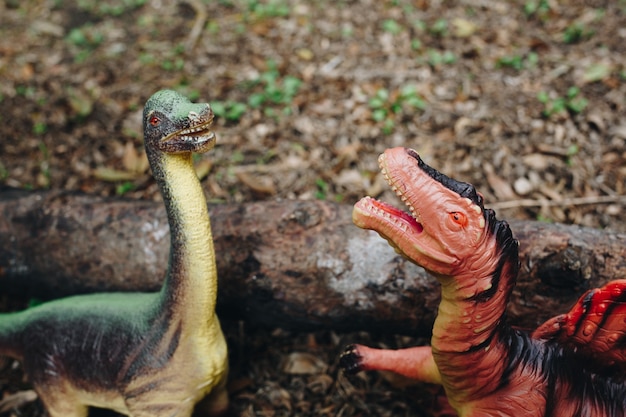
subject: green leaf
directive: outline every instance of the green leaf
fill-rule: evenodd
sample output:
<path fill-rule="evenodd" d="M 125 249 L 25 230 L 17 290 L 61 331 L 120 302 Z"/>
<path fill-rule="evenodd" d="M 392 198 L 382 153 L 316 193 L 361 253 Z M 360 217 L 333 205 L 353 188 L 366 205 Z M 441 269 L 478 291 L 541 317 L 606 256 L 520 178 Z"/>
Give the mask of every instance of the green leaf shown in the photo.
<path fill-rule="evenodd" d="M 396 20 L 391 19 L 387 19 L 382 22 L 382 26 L 383 30 L 394 35 L 400 34 L 402 32 L 403 28 Z"/>
<path fill-rule="evenodd" d="M 375 109 L 372 113 L 372 119 L 377 122 L 379 122 L 386 119 L 387 117 L 387 110 L 385 109 Z"/>

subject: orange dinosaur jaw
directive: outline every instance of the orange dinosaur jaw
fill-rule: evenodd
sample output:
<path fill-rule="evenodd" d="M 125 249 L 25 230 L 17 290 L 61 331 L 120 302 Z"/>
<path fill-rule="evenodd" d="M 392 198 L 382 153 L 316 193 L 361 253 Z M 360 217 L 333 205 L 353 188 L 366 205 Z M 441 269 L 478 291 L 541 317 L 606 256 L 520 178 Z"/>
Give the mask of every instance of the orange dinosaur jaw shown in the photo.
<path fill-rule="evenodd" d="M 463 259 L 470 257 L 484 236 L 485 221 L 481 198 L 471 185 L 453 180 L 436 171 L 424 163 L 415 151 L 404 148 L 395 148 L 386 150 L 379 158 L 379 163 L 382 174 L 391 188 L 406 205 L 408 210 L 404 211 L 370 197 L 364 198 L 355 205 L 353 213 L 353 222 L 359 227 L 376 231 L 391 244 L 394 249 L 417 264 L 436 274 L 443 275 L 451 275 Z"/>
<path fill-rule="evenodd" d="M 356 225 L 363 228 L 367 228 L 368 224 L 362 221 L 373 215 L 378 218 L 384 218 L 389 222 L 393 223 L 396 228 L 408 233 L 420 234 L 423 230 L 423 226 L 418 222 L 416 218 L 405 212 L 387 203 L 375 199 L 371 197 L 365 197 L 355 204 L 355 214 L 353 218 Z"/>

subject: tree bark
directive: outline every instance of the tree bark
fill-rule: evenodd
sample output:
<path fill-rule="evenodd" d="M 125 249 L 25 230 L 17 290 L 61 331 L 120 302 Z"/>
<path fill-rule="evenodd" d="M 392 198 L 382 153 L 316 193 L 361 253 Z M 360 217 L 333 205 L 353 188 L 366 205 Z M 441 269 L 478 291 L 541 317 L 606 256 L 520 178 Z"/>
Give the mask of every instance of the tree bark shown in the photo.
<path fill-rule="evenodd" d="M 244 319 L 256 325 L 306 330 L 322 328 L 377 331 L 428 336 L 440 301 L 438 283 L 422 269 L 398 255 L 374 232 L 359 229 L 351 223 L 351 206 L 318 201 L 270 201 L 233 205 L 209 205 L 216 249 L 219 278 L 219 313 L 223 318 Z M 29 192 L 9 190 L 0 192 L 0 291 L 14 295 L 49 298 L 96 291 L 153 291 L 160 287 L 167 264 L 169 249 L 169 231 L 163 206 L 158 202 L 122 200 L 59 192 Z M 581 227 L 526 221 L 510 221 L 511 226 L 520 243 L 521 271 L 508 310 L 509 321 L 514 325 L 531 329 L 548 318 L 569 308 L 586 288 L 599 286 L 612 279 L 626 277 L 626 235 Z"/>

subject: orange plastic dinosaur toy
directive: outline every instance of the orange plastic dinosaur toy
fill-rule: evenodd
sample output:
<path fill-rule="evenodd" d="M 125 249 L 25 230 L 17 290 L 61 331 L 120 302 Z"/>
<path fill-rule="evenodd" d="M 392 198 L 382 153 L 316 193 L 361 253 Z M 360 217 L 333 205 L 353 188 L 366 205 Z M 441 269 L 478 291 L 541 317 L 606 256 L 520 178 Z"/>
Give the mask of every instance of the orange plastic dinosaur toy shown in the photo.
<path fill-rule="evenodd" d="M 626 348 L 626 280 L 615 281 L 584 295 L 569 313 L 554 318 L 538 328 L 532 336 L 512 328 L 506 322 L 505 309 L 518 272 L 518 245 L 507 223 L 496 219 L 493 210 L 484 209 L 482 197 L 472 185 L 451 179 L 425 164 L 414 150 L 403 148 L 386 150 L 379 159 L 381 171 L 391 187 L 408 206 L 410 214 L 367 196 L 355 205 L 352 218 L 357 226 L 377 231 L 399 252 L 434 275 L 440 283 L 442 297 L 432 334 L 431 345 L 396 350 L 374 349 L 359 345 L 349 346 L 341 357 L 341 366 L 350 373 L 365 370 L 388 370 L 419 380 L 443 385 L 451 407 L 461 417 L 510 416 L 558 417 L 588 416 L 617 417 L 626 415 L 626 388 L 623 371 Z"/>

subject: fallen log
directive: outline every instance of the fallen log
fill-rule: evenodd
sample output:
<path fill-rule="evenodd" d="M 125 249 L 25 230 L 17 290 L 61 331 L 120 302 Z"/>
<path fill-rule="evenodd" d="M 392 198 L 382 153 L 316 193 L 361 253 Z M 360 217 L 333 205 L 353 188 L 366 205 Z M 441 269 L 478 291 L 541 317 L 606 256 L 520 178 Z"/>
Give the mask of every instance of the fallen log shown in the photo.
<path fill-rule="evenodd" d="M 307 330 L 326 328 L 341 330 L 372 330 L 425 336 L 429 334 L 439 300 L 439 285 L 425 271 L 399 256 L 375 232 L 360 230 L 351 223 L 351 206 L 318 201 L 270 201 L 233 205 L 211 205 L 210 209 L 220 277 L 219 312 L 223 318 L 244 319 L 255 325 Z M 100 291 L 151 291 L 159 288 L 167 264 L 169 235 L 164 208 L 157 202 L 114 199 L 60 192 L 30 192 L 9 190 L 0 192 L 0 292 L 20 296 L 51 298 L 72 294 Z M 526 221 L 511 221 L 511 226 L 520 243 L 521 272 L 507 313 L 513 325 L 532 328 L 546 319 L 569 308 L 583 291 L 619 277 L 626 277 L 626 235 L 582 227 Z"/>

